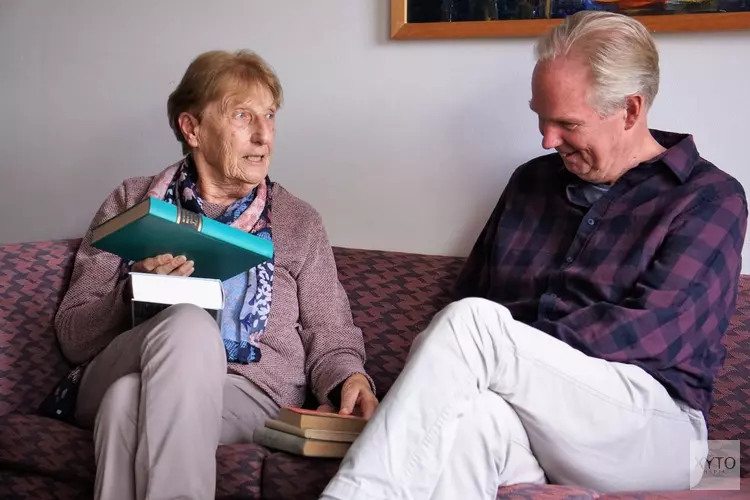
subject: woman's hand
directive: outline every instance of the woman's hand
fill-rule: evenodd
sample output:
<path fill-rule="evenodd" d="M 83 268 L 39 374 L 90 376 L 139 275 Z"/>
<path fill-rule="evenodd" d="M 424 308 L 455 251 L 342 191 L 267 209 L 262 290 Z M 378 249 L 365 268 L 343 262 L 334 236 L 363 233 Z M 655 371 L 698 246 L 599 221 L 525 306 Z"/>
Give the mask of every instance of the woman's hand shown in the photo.
<path fill-rule="evenodd" d="M 341 392 L 341 407 L 338 413 L 344 415 L 358 415 L 368 419 L 371 417 L 378 405 L 378 401 L 376 397 L 373 393 L 368 379 L 362 373 L 355 373 L 348 378 L 343 385 Z M 337 411 L 329 405 L 320 405 L 317 411 L 330 412 L 334 413 Z"/>
<path fill-rule="evenodd" d="M 169 254 L 163 254 L 157 256 L 145 259 L 134 264 L 132 268 L 133 272 L 160 274 L 164 274 L 178 276 L 190 276 L 194 271 L 194 261 L 189 261 L 183 256 L 174 257 Z"/>

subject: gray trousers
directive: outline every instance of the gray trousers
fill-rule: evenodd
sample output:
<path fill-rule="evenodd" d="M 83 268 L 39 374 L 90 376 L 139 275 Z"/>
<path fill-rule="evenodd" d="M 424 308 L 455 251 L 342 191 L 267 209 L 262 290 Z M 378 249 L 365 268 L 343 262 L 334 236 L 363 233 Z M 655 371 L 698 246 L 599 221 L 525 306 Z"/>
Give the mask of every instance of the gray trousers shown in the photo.
<path fill-rule="evenodd" d="M 77 404 L 77 420 L 82 426 L 93 427 L 96 465 L 95 498 L 111 500 L 173 499 L 214 499 L 216 483 L 216 451 L 218 445 L 252 441 L 253 430 L 278 414 L 279 408 L 263 391 L 243 377 L 227 374 L 227 363 L 218 325 L 206 312 L 196 306 L 178 305 L 169 308 L 143 324 L 116 337 L 88 366 L 82 379 Z"/>

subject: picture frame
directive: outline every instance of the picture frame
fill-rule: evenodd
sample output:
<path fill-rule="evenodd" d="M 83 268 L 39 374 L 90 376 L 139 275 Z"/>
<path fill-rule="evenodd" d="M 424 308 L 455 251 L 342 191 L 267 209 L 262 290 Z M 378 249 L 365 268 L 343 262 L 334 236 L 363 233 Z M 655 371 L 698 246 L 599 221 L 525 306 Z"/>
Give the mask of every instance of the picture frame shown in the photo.
<path fill-rule="evenodd" d="M 390 39 L 428 39 L 518 37 L 535 37 L 561 22 L 563 18 L 548 18 L 497 20 L 471 20 L 447 21 L 443 20 L 410 22 L 409 6 L 413 2 L 441 4 L 445 0 L 391 0 L 390 27 Z M 746 10 L 731 12 L 667 13 L 661 14 L 633 15 L 653 33 L 727 31 L 750 29 L 750 0 L 736 0 L 736 5 Z M 721 0 L 662 0 L 663 4 L 672 3 L 709 4 L 714 1 L 717 6 Z M 550 7 L 556 0 L 534 0 L 538 2 L 544 2 L 546 14 L 550 14 Z M 605 0 L 601 3 L 615 4 L 623 0 Z M 641 0 L 642 4 L 656 5 L 658 3 Z M 462 0 L 468 2 L 473 0 Z M 634 2 L 639 0 L 628 0 Z"/>

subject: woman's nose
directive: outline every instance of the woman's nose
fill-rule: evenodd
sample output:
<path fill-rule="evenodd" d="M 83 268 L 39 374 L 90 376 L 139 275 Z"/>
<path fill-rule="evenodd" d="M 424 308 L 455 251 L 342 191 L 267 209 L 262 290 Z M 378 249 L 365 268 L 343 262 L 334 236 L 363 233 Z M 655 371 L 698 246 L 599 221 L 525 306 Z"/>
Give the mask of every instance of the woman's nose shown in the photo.
<path fill-rule="evenodd" d="M 270 127 L 265 124 L 260 124 L 254 132 L 251 137 L 252 142 L 259 144 L 266 144 L 270 141 L 271 135 Z"/>

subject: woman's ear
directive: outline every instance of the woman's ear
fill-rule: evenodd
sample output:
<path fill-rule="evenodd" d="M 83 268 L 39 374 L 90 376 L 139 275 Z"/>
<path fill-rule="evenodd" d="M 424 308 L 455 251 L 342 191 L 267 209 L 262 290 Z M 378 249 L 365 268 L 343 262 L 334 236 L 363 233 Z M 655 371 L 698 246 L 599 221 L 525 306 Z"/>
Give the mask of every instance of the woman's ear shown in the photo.
<path fill-rule="evenodd" d="M 197 118 L 188 112 L 183 112 L 178 117 L 178 124 L 187 144 L 194 149 L 199 146 L 199 132 L 200 124 Z"/>

